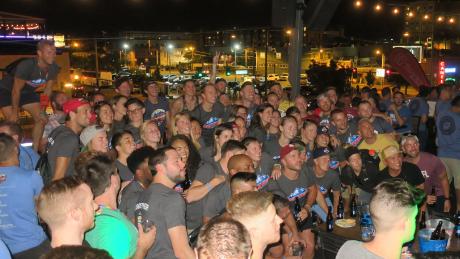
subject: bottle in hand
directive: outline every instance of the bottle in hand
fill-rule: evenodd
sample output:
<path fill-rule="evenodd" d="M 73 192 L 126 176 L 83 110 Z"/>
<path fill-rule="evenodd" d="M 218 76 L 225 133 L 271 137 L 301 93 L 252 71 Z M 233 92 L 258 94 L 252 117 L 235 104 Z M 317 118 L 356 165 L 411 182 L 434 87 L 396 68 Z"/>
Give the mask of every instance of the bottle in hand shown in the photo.
<path fill-rule="evenodd" d="M 334 220 L 332 214 L 332 207 L 329 206 L 328 208 L 328 212 L 326 222 L 326 227 L 327 232 L 332 232 L 333 230 Z"/>
<path fill-rule="evenodd" d="M 295 198 L 294 210 L 295 216 L 294 214 L 295 219 L 298 224 L 301 222 L 301 218 L 300 215 L 301 209 L 300 202 L 298 197 Z"/>
<path fill-rule="evenodd" d="M 438 224 L 436 228 L 431 235 L 430 239 L 433 240 L 439 240 L 441 236 L 441 231 L 443 222 L 440 220 L 438 223 Z"/>
<path fill-rule="evenodd" d="M 425 211 L 422 211 L 421 214 L 421 218 L 419 224 L 419 229 L 425 229 L 426 227 L 426 216 Z"/>

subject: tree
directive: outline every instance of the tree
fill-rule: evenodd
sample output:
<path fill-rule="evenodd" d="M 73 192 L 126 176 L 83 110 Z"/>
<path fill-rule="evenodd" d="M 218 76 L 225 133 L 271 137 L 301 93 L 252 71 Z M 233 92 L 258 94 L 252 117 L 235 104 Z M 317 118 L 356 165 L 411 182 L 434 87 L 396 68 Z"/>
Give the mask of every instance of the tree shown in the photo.
<path fill-rule="evenodd" d="M 327 87 L 334 86 L 339 93 L 344 93 L 345 89 L 349 87 L 349 81 L 347 78 L 347 70 L 343 68 L 338 69 L 335 61 L 331 59 L 330 66 L 323 65 L 317 64 L 314 60 L 310 68 L 306 71 L 309 80 L 312 85 L 317 88 L 320 92 L 324 91 Z"/>

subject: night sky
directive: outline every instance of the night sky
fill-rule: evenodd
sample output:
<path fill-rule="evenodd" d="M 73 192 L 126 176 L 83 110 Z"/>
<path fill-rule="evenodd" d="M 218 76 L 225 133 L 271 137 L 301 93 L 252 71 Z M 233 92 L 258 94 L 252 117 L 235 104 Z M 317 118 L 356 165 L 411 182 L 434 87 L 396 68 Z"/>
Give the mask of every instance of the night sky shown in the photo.
<path fill-rule="evenodd" d="M 2 0 L 2 11 L 10 12 L 40 17 L 47 19 L 48 33 L 61 33 L 86 36 L 101 35 L 101 31 L 112 33 L 124 30 L 193 31 L 220 29 L 229 29 L 235 26 L 240 27 L 265 26 L 270 25 L 271 9 L 271 0 Z M 370 10 L 362 10 L 358 11 L 354 9 L 352 0 L 342 0 L 331 22 L 329 29 L 344 29 L 347 37 L 354 37 L 372 40 L 380 40 L 386 38 L 398 38 L 401 34 L 403 23 L 403 16 L 393 17 L 387 13 L 375 14 Z"/>

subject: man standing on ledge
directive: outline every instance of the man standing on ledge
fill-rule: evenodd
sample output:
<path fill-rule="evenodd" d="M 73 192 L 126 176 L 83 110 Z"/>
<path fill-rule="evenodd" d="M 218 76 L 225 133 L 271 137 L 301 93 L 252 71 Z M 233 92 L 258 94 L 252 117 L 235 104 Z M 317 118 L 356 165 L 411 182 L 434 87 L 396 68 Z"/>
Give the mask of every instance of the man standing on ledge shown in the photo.
<path fill-rule="evenodd" d="M 55 84 L 60 67 L 55 63 L 56 53 L 56 49 L 52 41 L 42 40 L 37 44 L 37 57 L 19 60 L 9 65 L 6 69 L 6 75 L 0 82 L 0 107 L 7 120 L 14 122 L 18 121 L 19 113 L 19 109 L 22 108 L 32 115 L 34 125 L 32 133 L 34 151 L 37 151 L 40 139 L 43 133 L 43 129 L 46 122 L 45 114 L 41 111 L 40 102 L 40 95 L 36 92 L 37 88 L 45 87 L 43 91 L 45 95 L 50 96 L 54 82 Z"/>

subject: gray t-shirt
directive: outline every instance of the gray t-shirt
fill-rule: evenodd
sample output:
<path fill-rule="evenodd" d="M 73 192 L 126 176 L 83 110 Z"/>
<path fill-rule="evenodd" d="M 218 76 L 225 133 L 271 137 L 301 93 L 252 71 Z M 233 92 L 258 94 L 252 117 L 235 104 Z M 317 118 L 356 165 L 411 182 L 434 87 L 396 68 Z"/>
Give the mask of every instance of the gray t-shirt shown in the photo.
<path fill-rule="evenodd" d="M 135 127 L 132 125 L 128 123 L 125 127 L 124 130 L 130 131 L 132 135 L 136 144 L 138 144 L 142 143 L 142 140 L 140 134 L 140 128 Z"/>
<path fill-rule="evenodd" d="M 326 195 L 331 188 L 334 191 L 340 191 L 341 185 L 341 184 L 338 172 L 334 170 L 329 169 L 323 177 L 318 177 L 314 172 L 313 168 L 309 167 L 305 167 L 307 168 L 307 174 L 310 174 L 318 188 L 318 190 L 321 194 Z"/>
<path fill-rule="evenodd" d="M 272 159 L 274 162 L 275 163 L 279 163 L 280 159 L 280 151 L 282 147 L 281 146 L 279 143 L 279 139 L 270 139 L 267 141 L 263 142 L 263 152 L 267 153 Z"/>
<path fill-rule="evenodd" d="M 147 219 L 155 225 L 157 233 L 155 242 L 149 250 L 147 256 L 144 258 L 153 259 L 176 259 L 168 231 L 168 229 L 180 226 L 185 226 L 185 210 L 186 212 L 185 202 L 181 195 L 172 189 L 158 183 L 154 183 L 140 195 L 138 203 L 136 205 L 136 216 L 140 215 L 143 220 Z"/>
<path fill-rule="evenodd" d="M 213 106 L 211 112 L 206 112 L 202 107 L 202 105 L 198 105 L 191 113 L 190 111 L 190 116 L 198 120 L 202 126 L 202 137 L 206 145 L 212 145 L 213 141 L 213 136 L 214 128 L 221 122 L 224 115 L 224 108 L 222 104 L 217 101 Z"/>
<path fill-rule="evenodd" d="M 382 259 L 384 258 L 374 254 L 368 250 L 364 247 L 362 242 L 354 240 L 347 240 L 341 247 L 338 252 L 336 256 L 336 259 L 347 259 L 351 258 L 368 259 Z"/>
<path fill-rule="evenodd" d="M 134 176 L 130 169 L 125 165 L 123 165 L 118 159 L 115 161 L 115 165 L 118 170 L 121 181 L 129 181 L 133 180 Z"/>
<path fill-rule="evenodd" d="M 230 185 L 227 181 L 217 186 L 212 190 L 208 194 L 204 199 L 203 206 L 203 216 L 211 218 L 221 215 L 225 209 L 227 203 L 231 197 L 231 190 Z"/>
<path fill-rule="evenodd" d="M 211 146 L 207 146 L 200 148 L 199 152 L 201 159 L 203 162 L 212 163 L 214 162 L 214 153 L 215 153 L 214 149 L 214 145 L 209 145 Z"/>
<path fill-rule="evenodd" d="M 80 143 L 79 136 L 69 128 L 63 125 L 53 130 L 48 138 L 48 142 L 50 146 L 48 152 L 48 161 L 50 165 L 51 172 L 54 174 L 56 165 L 56 161 L 57 157 L 68 157 L 71 159 L 68 167 L 66 171 L 65 176 L 69 176 L 73 175 L 74 171 L 74 162 L 76 158 L 80 152 Z"/>
<path fill-rule="evenodd" d="M 308 187 L 309 187 L 315 184 L 314 180 L 311 175 L 304 172 L 300 171 L 297 179 L 295 180 L 288 179 L 283 173 L 277 180 L 270 179 L 267 185 L 262 188 L 263 191 L 267 191 L 282 196 L 290 201 L 290 209 L 294 214 L 294 207 L 296 198 L 298 198 L 301 206 L 304 206 L 307 200 L 308 196 Z"/>
<path fill-rule="evenodd" d="M 384 119 L 380 117 L 375 117 L 373 122 L 372 123 L 373 127 L 374 125 L 374 130 L 375 130 L 380 134 L 385 133 L 389 133 L 394 132 L 394 130 L 390 123 Z"/>
<path fill-rule="evenodd" d="M 135 208 L 141 194 L 144 190 L 144 189 L 140 184 L 138 181 L 135 180 L 131 182 L 123 189 L 120 203 L 118 209 L 126 215 L 129 219 L 133 219 L 135 215 L 134 212 L 135 212 Z"/>
<path fill-rule="evenodd" d="M 39 68 L 37 58 L 29 58 L 23 60 L 19 62 L 11 73 L 15 76 L 8 74 L 0 82 L 0 87 L 11 91 L 13 87 L 14 81 L 14 77 L 22 79 L 26 81 L 25 85 L 21 92 L 27 91 L 28 92 L 35 92 L 35 89 L 39 87 L 45 86 L 48 81 L 52 80 L 56 80 L 58 74 L 60 69 L 58 65 L 54 63 L 48 66 L 48 71 L 44 71 Z"/>
<path fill-rule="evenodd" d="M 201 226 L 202 225 L 203 211 L 203 203 L 206 196 L 203 199 L 187 204 L 187 212 L 186 216 L 187 222 L 187 229 L 191 230 Z M 219 162 L 208 163 L 204 162 L 199 168 L 196 175 L 195 180 L 205 184 L 211 181 L 215 176 L 220 175 L 226 175 L 221 166 Z"/>
<path fill-rule="evenodd" d="M 145 106 L 144 121 L 151 120 L 155 121 L 161 132 L 162 136 L 165 131 L 166 127 L 166 119 L 167 113 L 169 110 L 169 103 L 167 99 L 165 97 L 161 96 L 162 97 L 158 97 L 158 103 L 155 104 L 151 102 L 147 99 L 144 102 Z"/>

